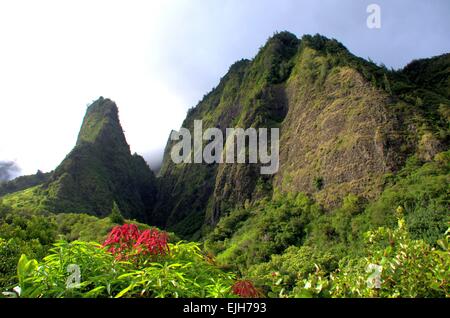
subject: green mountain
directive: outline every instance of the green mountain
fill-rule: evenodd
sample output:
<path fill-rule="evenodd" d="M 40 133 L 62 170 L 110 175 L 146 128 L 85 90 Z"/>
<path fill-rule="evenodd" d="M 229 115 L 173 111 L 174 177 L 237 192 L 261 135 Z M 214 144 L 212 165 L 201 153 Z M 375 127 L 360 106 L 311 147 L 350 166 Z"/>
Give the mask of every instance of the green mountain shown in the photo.
<path fill-rule="evenodd" d="M 449 148 L 449 77 L 450 59 L 448 54 L 428 59 L 414 61 L 401 70 L 395 71 L 355 56 L 336 40 L 317 35 L 305 35 L 300 39 L 288 32 L 280 32 L 271 37 L 252 60 L 241 60 L 232 65 L 217 87 L 203 97 L 197 106 L 189 110 L 182 126 L 193 132 L 194 120 L 203 120 L 203 129 L 217 127 L 225 133 L 226 128 L 272 127 L 280 128 L 280 167 L 275 175 L 260 175 L 260 164 L 174 164 L 170 157 L 173 144 L 169 139 L 165 150 L 163 163 L 157 179 L 141 156 L 131 154 L 120 124 L 117 107 L 112 100 L 101 98 L 88 107 L 75 147 L 52 173 L 23 177 L 1 185 L 0 190 L 4 203 L 14 207 L 38 211 L 86 213 L 101 216 L 109 214 L 115 201 L 125 216 L 169 229 L 186 238 L 198 239 L 210 233 L 222 218 L 235 211 L 278 193 L 291 194 L 304 193 L 326 211 L 333 211 L 341 206 L 348 195 L 353 195 L 365 202 L 373 202 L 381 196 L 390 177 L 395 176 L 406 166 L 408 158 L 415 158 L 423 163 L 432 161 L 437 154 Z"/>
<path fill-rule="evenodd" d="M 142 157 L 136 154 L 132 155 L 122 130 L 118 115 L 118 108 L 113 101 L 101 97 L 88 107 L 81 127 L 76 145 L 62 162 L 41 185 L 6 196 L 3 201 L 17 208 L 29 208 L 33 210 L 61 213 L 86 213 L 98 216 L 105 216 L 111 212 L 114 201 L 118 205 L 124 217 L 147 221 L 155 200 L 156 188 L 155 176 Z"/>
<path fill-rule="evenodd" d="M 158 199 L 153 215 L 153 223 L 167 227 L 184 236 L 197 238 L 211 230 L 221 218 L 235 209 L 265 197 L 271 197 L 274 192 L 289 193 L 306 193 L 327 210 L 338 207 L 347 195 L 353 194 L 367 201 L 375 200 L 382 193 L 386 175 L 394 174 L 404 166 L 406 159 L 414 155 L 423 160 L 431 160 L 438 152 L 448 149 L 449 55 L 412 62 L 404 70 L 392 71 L 352 55 L 342 44 L 319 35 L 299 38 L 289 32 L 281 32 L 269 39 L 253 60 L 243 60 L 232 65 L 217 87 L 207 94 L 197 106 L 190 110 L 182 126 L 193 131 L 193 120 L 202 119 L 204 128 L 217 127 L 223 130 L 227 127 L 280 127 L 280 170 L 273 176 L 260 175 L 258 164 L 187 164 L 175 165 L 170 158 L 172 143 L 168 142 L 160 175 Z"/>

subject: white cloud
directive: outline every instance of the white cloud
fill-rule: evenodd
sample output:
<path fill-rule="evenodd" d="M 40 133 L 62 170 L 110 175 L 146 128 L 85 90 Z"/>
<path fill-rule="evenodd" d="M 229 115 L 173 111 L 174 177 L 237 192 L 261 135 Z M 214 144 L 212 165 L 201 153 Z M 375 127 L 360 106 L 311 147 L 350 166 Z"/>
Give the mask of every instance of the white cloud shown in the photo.
<path fill-rule="evenodd" d="M 185 102 L 158 81 L 158 74 L 151 74 L 152 51 L 156 49 L 155 32 L 167 11 L 166 1 L 136 1 L 132 2 L 114 1 L 9 1 L 0 3 L 0 112 L 1 116 L 0 133 L 0 158 L 16 160 L 24 173 L 34 173 L 38 168 L 46 171 L 54 169 L 74 145 L 87 103 L 101 95 L 115 100 L 119 106 L 122 124 L 133 151 L 144 152 L 164 146 L 170 129 L 179 127 L 184 116 Z"/>

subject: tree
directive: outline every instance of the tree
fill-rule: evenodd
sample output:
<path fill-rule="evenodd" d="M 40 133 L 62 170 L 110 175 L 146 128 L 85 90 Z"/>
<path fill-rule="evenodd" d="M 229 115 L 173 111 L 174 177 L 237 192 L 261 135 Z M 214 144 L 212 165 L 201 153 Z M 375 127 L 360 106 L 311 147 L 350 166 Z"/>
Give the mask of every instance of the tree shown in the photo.
<path fill-rule="evenodd" d="M 385 90 L 390 94 L 392 94 L 392 92 L 389 80 L 385 72 L 383 79 L 383 82 Z"/>
<path fill-rule="evenodd" d="M 115 223 L 120 224 L 120 225 L 124 224 L 124 218 L 116 202 L 114 200 L 112 210 L 110 216 L 109 216 L 112 222 Z"/>

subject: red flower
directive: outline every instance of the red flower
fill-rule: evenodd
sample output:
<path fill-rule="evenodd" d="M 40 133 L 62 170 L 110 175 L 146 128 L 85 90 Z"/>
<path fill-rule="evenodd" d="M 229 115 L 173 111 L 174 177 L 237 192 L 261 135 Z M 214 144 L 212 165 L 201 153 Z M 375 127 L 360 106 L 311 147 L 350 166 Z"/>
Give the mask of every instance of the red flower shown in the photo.
<path fill-rule="evenodd" d="M 130 256 L 143 255 L 165 255 L 169 253 L 168 238 L 167 234 L 156 229 L 146 230 L 142 232 L 133 224 L 125 224 L 123 225 L 114 227 L 103 244 L 104 247 L 108 247 L 108 251 L 116 256 L 116 259 L 121 260 L 123 259 L 128 260 Z"/>
<path fill-rule="evenodd" d="M 261 296 L 261 294 L 256 288 L 250 280 L 238 280 L 240 281 L 236 281 L 232 287 L 232 291 L 234 294 L 239 296 L 243 298 L 257 298 Z"/>
<path fill-rule="evenodd" d="M 137 249 L 138 253 L 156 255 L 165 255 L 169 253 L 168 238 L 167 233 L 158 231 L 157 229 L 149 229 L 151 230 L 146 230 L 142 232 L 134 246 Z"/>

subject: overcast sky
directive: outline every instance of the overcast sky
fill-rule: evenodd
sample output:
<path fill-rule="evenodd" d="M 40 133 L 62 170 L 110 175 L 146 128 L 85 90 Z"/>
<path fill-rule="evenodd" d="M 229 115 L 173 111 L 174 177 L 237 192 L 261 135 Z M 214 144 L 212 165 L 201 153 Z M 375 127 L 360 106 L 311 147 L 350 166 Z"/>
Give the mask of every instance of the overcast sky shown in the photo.
<path fill-rule="evenodd" d="M 356 55 L 396 68 L 402 67 L 411 60 L 450 52 L 450 0 L 386 0 L 356 1 L 334 0 L 324 1 L 276 0 L 216 0 L 106 1 L 84 0 L 70 1 L 0 0 L 0 170 L 13 160 L 20 168 L 20 174 L 33 174 L 38 169 L 49 171 L 54 169 L 74 145 L 87 104 L 101 96 L 116 100 L 127 139 L 133 152 L 138 152 L 147 158 L 160 156 L 171 129 L 178 129 L 189 107 L 193 106 L 216 85 L 232 63 L 242 58 L 252 58 L 269 37 L 276 31 L 288 30 L 298 35 L 319 33 L 339 40 Z M 365 9 L 373 2 L 381 6 L 381 29 L 369 29 L 366 24 L 368 14 Z"/>

